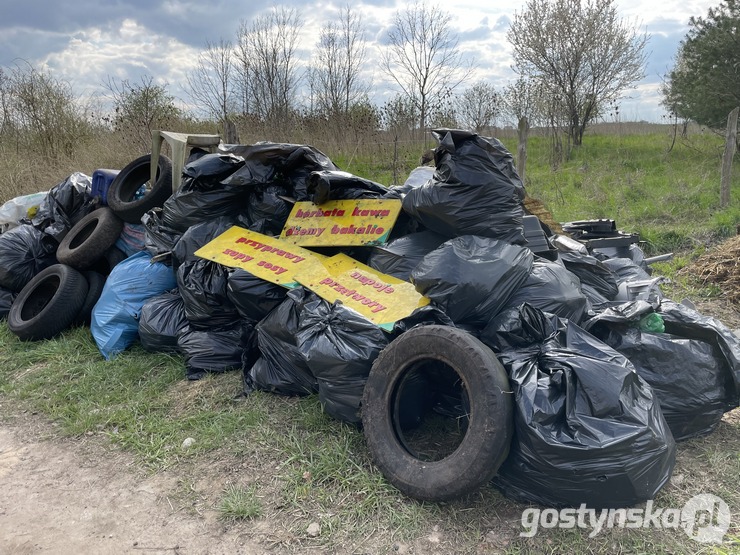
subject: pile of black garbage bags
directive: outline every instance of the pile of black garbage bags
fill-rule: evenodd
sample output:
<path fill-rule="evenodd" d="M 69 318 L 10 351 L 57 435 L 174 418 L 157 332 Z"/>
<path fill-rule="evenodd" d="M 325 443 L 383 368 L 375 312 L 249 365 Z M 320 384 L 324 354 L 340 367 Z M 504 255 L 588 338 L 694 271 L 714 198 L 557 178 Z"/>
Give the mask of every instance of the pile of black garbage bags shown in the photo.
<path fill-rule="evenodd" d="M 392 340 L 414 326 L 431 323 L 459 327 L 480 339 L 495 352 L 509 375 L 515 407 L 512 451 L 493 481 L 507 497 L 550 506 L 628 506 L 653 497 L 668 480 L 675 464 L 676 442 L 713 432 L 725 412 L 737 408 L 740 390 L 740 341 L 723 323 L 662 296 L 658 288 L 633 288 L 640 294 L 625 297 L 625 285 L 646 283 L 652 272 L 636 246 L 627 258 L 566 246 L 543 224 L 547 247 L 530 250 L 525 229 L 524 188 L 509 153 L 499 140 L 464 131 L 436 129 L 435 167 L 418 167 L 403 186 L 387 187 L 340 170 L 329 158 L 311 146 L 287 144 L 223 145 L 218 153 L 193 152 L 183 170 L 182 186 L 160 207 L 146 212 L 139 225 L 126 225 L 125 258 L 111 269 L 92 315 L 91 332 L 102 354 L 109 359 L 138 342 L 148 351 L 181 353 L 187 378 L 195 381 L 209 373 L 242 371 L 244 393 L 259 390 L 284 395 L 318 395 L 326 413 L 342 421 L 359 425 L 363 387 L 376 357 Z M 400 199 L 403 209 L 385 246 L 312 248 L 327 255 L 343 252 L 378 271 L 410 282 L 432 302 L 386 332 L 339 301 L 330 303 L 300 285 L 290 290 L 237 269 L 195 256 L 194 252 L 234 225 L 271 236 L 280 235 L 295 201 L 322 202 L 347 199 Z M 12 303 L 13 291 L 54 260 L 55 235 L 82 217 L 93 203 L 72 176 L 51 191 L 34 218 L 0 235 L 0 306 Z"/>

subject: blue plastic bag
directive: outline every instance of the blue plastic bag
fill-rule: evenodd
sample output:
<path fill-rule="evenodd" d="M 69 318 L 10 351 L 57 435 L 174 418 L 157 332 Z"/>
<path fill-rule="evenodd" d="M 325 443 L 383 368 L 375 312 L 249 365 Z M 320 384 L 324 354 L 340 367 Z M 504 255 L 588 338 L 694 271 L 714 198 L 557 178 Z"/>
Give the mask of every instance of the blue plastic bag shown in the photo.
<path fill-rule="evenodd" d="M 101 295 L 92 312 L 91 331 L 98 348 L 104 357 L 109 360 L 133 344 L 138 338 L 138 322 L 141 310 L 146 301 L 177 286 L 175 274 L 170 266 L 160 262 L 152 263 L 150 253 L 142 251 L 126 259 L 114 267 L 107 279 Z"/>

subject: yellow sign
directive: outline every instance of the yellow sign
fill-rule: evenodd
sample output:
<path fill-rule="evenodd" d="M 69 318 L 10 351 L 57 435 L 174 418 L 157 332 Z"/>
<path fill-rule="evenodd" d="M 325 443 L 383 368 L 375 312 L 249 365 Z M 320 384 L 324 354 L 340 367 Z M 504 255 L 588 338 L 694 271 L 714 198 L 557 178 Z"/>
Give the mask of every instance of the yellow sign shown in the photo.
<path fill-rule="evenodd" d="M 351 246 L 376 245 L 385 243 L 401 209 L 401 201 L 397 199 L 384 200 L 368 199 L 360 200 L 348 200 L 330 201 L 319 205 L 309 202 L 296 202 L 281 234 L 282 239 L 291 243 L 304 246 Z"/>
<path fill-rule="evenodd" d="M 429 299 L 419 294 L 412 284 L 388 275 L 376 271 L 344 254 L 339 254 L 324 260 L 322 264 L 307 267 L 295 276 L 298 282 L 329 302 L 340 300 L 347 306 L 355 310 L 382 328 L 390 330 L 395 322 L 410 315 L 415 309 L 429 304 Z"/>
<path fill-rule="evenodd" d="M 296 286 L 295 274 L 315 265 L 321 267 L 322 256 L 295 245 L 289 244 L 277 238 L 271 237 L 236 226 L 229 229 L 195 252 L 197 256 L 231 267 L 241 268 L 264 280 L 290 288 Z"/>

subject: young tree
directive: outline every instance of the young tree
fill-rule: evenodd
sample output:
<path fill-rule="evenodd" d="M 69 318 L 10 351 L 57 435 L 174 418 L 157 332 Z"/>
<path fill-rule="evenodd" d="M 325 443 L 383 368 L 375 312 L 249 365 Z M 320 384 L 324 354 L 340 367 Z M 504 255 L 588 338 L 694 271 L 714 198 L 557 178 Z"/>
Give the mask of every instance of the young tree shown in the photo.
<path fill-rule="evenodd" d="M 255 116 L 273 132 L 286 131 L 289 127 L 299 81 L 296 56 L 298 37 L 302 24 L 299 12 L 292 8 L 276 7 L 254 19 L 250 25 L 243 21 L 238 32 L 238 47 L 237 51 L 238 69 L 241 75 L 239 82 L 244 88 L 241 92 L 244 113 Z"/>
<path fill-rule="evenodd" d="M 108 91 L 113 102 L 114 112 L 112 119 L 113 128 L 122 133 L 126 140 L 137 145 L 143 152 L 148 152 L 152 144 L 152 131 L 156 129 L 167 130 L 182 117 L 182 112 L 175 104 L 175 99 L 167 91 L 167 85 L 156 85 L 152 76 L 142 76 L 139 83 L 133 83 L 127 80 L 117 81 L 110 77 L 104 85 Z"/>
<path fill-rule="evenodd" d="M 614 0 L 528 0 L 523 11 L 515 15 L 506 38 L 512 44 L 515 69 L 520 75 L 536 80 L 546 87 L 552 97 L 559 99 L 568 118 L 568 135 L 574 145 L 580 145 L 586 128 L 597 117 L 604 106 L 617 98 L 644 76 L 645 58 L 644 50 L 649 38 L 647 34 L 638 34 L 634 28 L 618 18 Z"/>
<path fill-rule="evenodd" d="M 230 117 L 233 108 L 234 96 L 232 58 L 233 54 L 231 42 L 221 39 L 218 45 L 207 41 L 205 50 L 200 54 L 195 69 L 186 76 L 188 94 L 197 107 L 216 119 L 222 124 L 224 141 L 228 143 L 237 142 Z"/>
<path fill-rule="evenodd" d="M 496 117 L 498 116 L 501 109 L 501 97 L 492 84 L 481 81 L 466 89 L 459 98 L 457 111 L 458 117 L 463 125 L 479 134 L 494 125 Z"/>
<path fill-rule="evenodd" d="M 396 82 L 405 97 L 415 105 L 419 115 L 418 121 L 420 129 L 424 132 L 431 105 L 441 100 L 440 96 L 452 91 L 470 76 L 471 66 L 465 63 L 458 48 L 458 40 L 451 28 L 451 15 L 437 7 L 417 1 L 394 14 L 392 27 L 388 33 L 388 43 L 381 55 L 380 65 L 383 71 Z"/>
<path fill-rule="evenodd" d="M 321 114 L 331 117 L 346 114 L 352 105 L 363 100 L 368 91 L 368 85 L 360 80 L 360 70 L 365 56 L 365 42 L 361 17 L 347 5 L 340 9 L 338 21 L 329 21 L 322 27 L 310 71 L 310 83 L 317 109 Z"/>
<path fill-rule="evenodd" d="M 693 120 L 700 124 L 715 128 L 724 128 L 729 111 L 740 105 L 740 0 L 723 0 L 719 6 L 709 9 L 706 18 L 698 17 L 689 19 L 690 30 L 680 44 L 675 63 L 663 88 L 663 105 L 678 117 Z"/>

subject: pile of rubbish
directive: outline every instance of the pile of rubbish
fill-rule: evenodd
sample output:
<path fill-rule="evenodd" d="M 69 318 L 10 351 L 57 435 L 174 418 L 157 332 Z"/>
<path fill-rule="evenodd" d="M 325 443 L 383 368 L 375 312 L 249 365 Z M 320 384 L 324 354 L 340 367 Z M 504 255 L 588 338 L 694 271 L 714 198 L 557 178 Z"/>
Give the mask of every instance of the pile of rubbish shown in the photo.
<path fill-rule="evenodd" d="M 287 144 L 222 145 L 213 154 L 194 147 L 182 172 L 182 186 L 171 192 L 171 162 L 160 155 L 157 183 L 147 183 L 152 161 L 145 156 L 119 171 L 102 170 L 96 177 L 75 173 L 45 193 L 14 199 L 0 208 L 0 314 L 7 316 L 9 328 L 22 340 L 47 340 L 71 326 L 88 325 L 102 356 L 111 360 L 137 342 L 147 351 L 181 353 L 187 380 L 225 371 L 242 371 L 244 394 L 257 390 L 292 396 L 317 394 L 327 414 L 363 429 L 373 458 L 389 481 L 412 498 L 436 501 L 464 495 L 491 480 L 509 499 L 551 506 L 625 507 L 650 499 L 668 482 L 675 463 L 676 442 L 711 433 L 740 400 L 740 341 L 723 323 L 664 297 L 635 235 L 619 232 L 611 219 L 570 222 L 555 231 L 525 209 L 525 189 L 502 142 L 460 130 L 436 129 L 435 167 L 416 167 L 403 185 L 388 187 L 340 170 L 328 157 L 311 146 Z"/>

